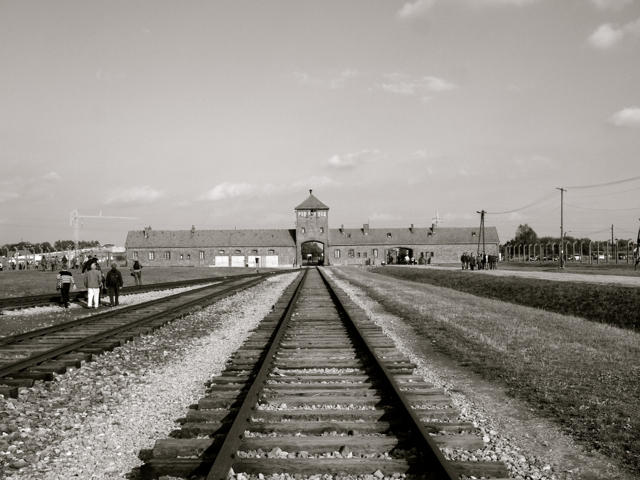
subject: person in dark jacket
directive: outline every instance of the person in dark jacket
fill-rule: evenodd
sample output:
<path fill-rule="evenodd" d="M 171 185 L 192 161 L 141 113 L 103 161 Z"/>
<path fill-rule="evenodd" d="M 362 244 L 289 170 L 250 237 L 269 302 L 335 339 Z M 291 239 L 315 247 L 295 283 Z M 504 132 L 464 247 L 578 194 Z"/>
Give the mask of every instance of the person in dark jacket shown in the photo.
<path fill-rule="evenodd" d="M 91 259 L 87 260 L 84 265 L 82 271 L 83 274 L 87 271 L 91 270 L 91 265 L 95 263 L 99 267 L 98 263 L 98 259 L 96 255 L 94 255 Z"/>
<path fill-rule="evenodd" d="M 123 279 L 121 273 L 117 268 L 117 264 L 113 263 L 111 266 L 111 270 L 107 273 L 106 277 L 105 284 L 108 290 L 108 294 L 110 299 L 111 306 L 119 306 L 119 290 L 123 285 Z"/>
<path fill-rule="evenodd" d="M 132 273 L 134 277 L 136 287 L 138 285 L 142 285 L 141 278 L 141 272 L 142 266 L 138 260 L 135 260 L 131 268 Z"/>

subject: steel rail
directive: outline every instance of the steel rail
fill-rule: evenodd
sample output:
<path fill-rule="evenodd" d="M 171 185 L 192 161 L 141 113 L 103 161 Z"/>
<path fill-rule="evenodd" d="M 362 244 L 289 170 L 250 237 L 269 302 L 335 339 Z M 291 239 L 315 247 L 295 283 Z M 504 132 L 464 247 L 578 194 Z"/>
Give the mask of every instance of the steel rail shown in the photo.
<path fill-rule="evenodd" d="M 54 348 L 42 352 L 19 361 L 10 363 L 0 367 L 0 378 L 15 373 L 42 362 L 55 357 L 72 351 L 105 338 L 111 337 L 125 331 L 161 317 L 167 316 L 177 312 L 212 299 L 212 298 L 224 296 L 235 289 L 242 290 L 256 285 L 264 281 L 265 277 L 260 277 L 238 285 L 233 285 L 221 291 L 216 292 L 205 297 L 202 297 L 150 315 L 126 324 L 97 334 L 91 335 L 80 340 L 64 344 Z M 135 305 L 138 309 L 145 308 L 149 303 Z M 176 295 L 184 295 L 195 292 L 191 291 Z M 112 313 L 117 314 L 122 313 L 123 309 Z M 197 290 L 200 291 L 213 286 L 209 286 Z M 95 315 L 91 319 L 95 320 Z"/>
<path fill-rule="evenodd" d="M 435 442 L 431 439 L 430 435 L 413 409 L 410 403 L 394 379 L 392 374 L 387 368 L 376 352 L 374 347 L 369 344 L 365 335 L 353 320 L 336 293 L 331 281 L 326 276 L 322 269 L 318 268 L 322 278 L 340 311 L 348 321 L 349 325 L 359 341 L 366 347 L 375 363 L 375 367 L 382 373 L 381 380 L 390 388 L 386 389 L 402 407 L 398 411 L 408 422 L 408 427 L 417 440 L 423 443 L 424 447 L 422 452 L 426 458 L 428 466 L 433 469 L 429 473 L 439 480 L 457 480 L 459 475 L 446 459 Z"/>
<path fill-rule="evenodd" d="M 298 284 L 283 314 L 275 334 L 272 338 L 272 343 L 252 384 L 238 412 L 206 478 L 206 480 L 226 480 L 234 462 L 237 451 L 250 421 L 251 414 L 255 409 L 260 395 L 265 388 L 265 384 L 275 358 L 275 354 L 279 348 L 281 341 L 288 326 L 292 315 L 294 306 L 297 301 L 303 284 L 307 275 L 308 269 L 305 269 L 304 274 L 298 277 Z"/>
<path fill-rule="evenodd" d="M 231 277 L 227 276 L 194 279 L 171 282 L 140 285 L 133 285 L 121 288 L 119 293 L 124 294 L 144 293 L 152 291 L 177 288 L 226 279 L 238 279 L 260 275 L 276 275 L 286 273 L 289 271 L 279 271 L 277 272 L 271 272 L 244 274 Z M 0 310 L 17 309 L 26 308 L 60 302 L 60 293 L 47 293 L 43 294 L 19 297 L 10 297 L 0 298 Z M 75 292 L 72 301 L 78 301 L 86 297 L 87 290 L 80 290 Z"/>
<path fill-rule="evenodd" d="M 128 306 L 100 313 L 96 315 L 88 316 L 43 328 L 1 338 L 0 339 L 0 346 L 11 344 L 20 341 L 46 334 L 52 333 L 88 323 L 118 315 L 142 308 L 144 306 L 151 306 L 157 304 L 164 303 L 188 294 L 197 293 L 221 284 L 231 283 L 238 277 L 234 277 L 218 282 L 214 285 L 205 286 L 184 292 L 174 294 L 157 299 L 138 304 Z"/>

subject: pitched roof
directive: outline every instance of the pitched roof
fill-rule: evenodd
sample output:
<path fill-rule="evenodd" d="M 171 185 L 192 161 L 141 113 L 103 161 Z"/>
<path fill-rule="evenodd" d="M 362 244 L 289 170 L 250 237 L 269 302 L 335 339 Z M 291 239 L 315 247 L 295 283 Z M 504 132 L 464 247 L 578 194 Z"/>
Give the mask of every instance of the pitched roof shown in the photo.
<path fill-rule="evenodd" d="M 295 230 L 281 229 L 267 229 L 263 230 L 197 230 L 193 231 L 189 230 L 147 230 L 148 235 L 145 239 L 145 231 L 129 231 L 125 244 L 126 248 L 194 248 L 217 247 L 295 247 Z"/>
<path fill-rule="evenodd" d="M 356 229 L 329 229 L 329 237 L 331 246 L 383 245 L 396 246 L 427 245 L 460 244 L 478 244 L 479 228 L 469 227 L 445 227 L 443 228 L 414 228 L 412 233 L 410 228 L 384 228 L 366 229 L 362 228 Z M 496 227 L 485 227 L 485 243 L 500 243 Z"/>
<path fill-rule="evenodd" d="M 320 201 L 311 193 L 312 191 L 310 190 L 310 194 L 308 198 L 295 208 L 295 210 L 304 209 L 314 209 L 327 210 L 330 208 L 324 204 Z"/>

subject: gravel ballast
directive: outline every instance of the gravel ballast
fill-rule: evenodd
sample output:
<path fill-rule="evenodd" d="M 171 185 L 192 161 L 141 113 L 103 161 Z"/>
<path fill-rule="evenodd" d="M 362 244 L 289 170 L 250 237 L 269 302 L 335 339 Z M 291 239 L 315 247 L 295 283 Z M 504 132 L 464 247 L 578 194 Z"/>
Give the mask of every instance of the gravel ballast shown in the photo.
<path fill-rule="evenodd" d="M 298 273 L 274 277 L 244 292 L 239 293 L 172 323 L 151 334 L 96 358 L 93 362 L 59 377 L 49 384 L 38 382 L 33 388 L 21 390 L 18 400 L 0 398 L 0 476 L 13 479 L 66 480 L 72 478 L 92 479 L 137 478 L 137 469 L 143 463 L 139 457 L 152 448 L 157 439 L 166 438 L 178 425 L 174 422 L 185 415 L 187 407 L 206 394 L 205 382 L 222 371 L 226 362 L 267 314 L 285 289 Z"/>

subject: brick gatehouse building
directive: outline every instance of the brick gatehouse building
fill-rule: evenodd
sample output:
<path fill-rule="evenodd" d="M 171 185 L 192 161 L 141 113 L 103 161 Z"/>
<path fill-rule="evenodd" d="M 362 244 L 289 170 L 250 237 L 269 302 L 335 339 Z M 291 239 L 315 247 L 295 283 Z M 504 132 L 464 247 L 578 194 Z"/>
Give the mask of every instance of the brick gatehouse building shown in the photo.
<path fill-rule="evenodd" d="M 139 260 L 144 266 L 212 266 L 287 267 L 318 263 L 329 265 L 379 265 L 383 263 L 405 263 L 406 258 L 413 259 L 419 264 L 458 262 L 463 252 L 477 252 L 480 233 L 478 227 L 464 227 L 442 228 L 433 225 L 427 228 L 369 228 L 368 223 L 359 228 L 329 228 L 329 208 L 314 196 L 310 190 L 310 196 L 295 208 L 296 229 L 200 230 L 153 230 L 149 227 L 143 230 L 128 232 L 126 243 L 127 259 L 131 261 Z M 496 227 L 485 227 L 485 251 L 490 254 L 498 255 L 499 238 Z"/>

